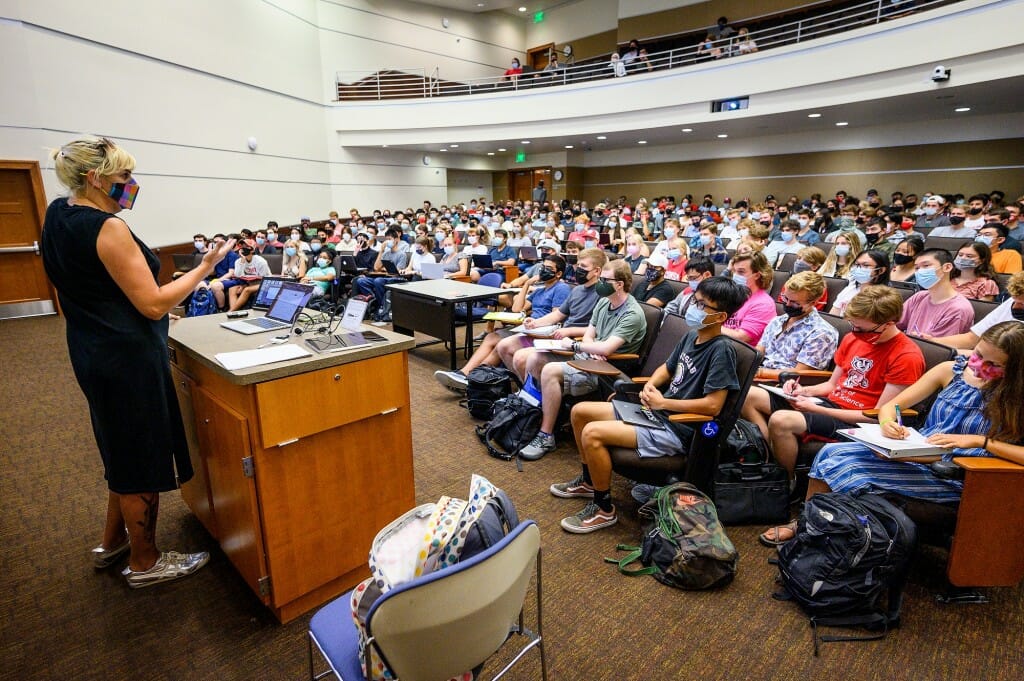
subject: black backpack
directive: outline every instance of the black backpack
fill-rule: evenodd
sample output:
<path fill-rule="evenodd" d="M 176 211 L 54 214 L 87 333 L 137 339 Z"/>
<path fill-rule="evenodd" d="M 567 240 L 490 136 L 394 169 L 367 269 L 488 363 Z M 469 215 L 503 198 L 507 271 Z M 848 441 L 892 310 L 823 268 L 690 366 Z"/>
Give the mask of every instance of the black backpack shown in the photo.
<path fill-rule="evenodd" d="M 820 636 L 822 642 L 881 639 L 888 629 L 899 627 L 903 589 L 909 564 L 916 546 L 916 525 L 901 510 L 880 496 L 871 494 L 826 493 L 816 495 L 807 501 L 798 522 L 796 536 L 778 549 L 778 564 L 783 592 L 774 596 L 780 600 L 795 600 L 809 616 L 814 633 L 814 655 L 818 655 L 818 626 L 863 627 L 879 633 L 867 637 Z M 886 606 L 881 603 L 883 593 L 889 597 Z"/>
<path fill-rule="evenodd" d="M 460 558 L 463 561 L 491 547 L 500 541 L 520 523 L 513 501 L 504 490 L 497 489 L 494 496 L 490 498 L 475 523 L 471 525 L 465 538 Z"/>
<path fill-rule="evenodd" d="M 470 371 L 467 377 L 468 384 L 464 404 L 468 409 L 471 416 L 479 420 L 487 420 L 491 418 L 494 405 L 497 401 L 510 395 L 513 391 L 513 382 L 521 388 L 518 375 L 502 366 L 482 365 Z"/>
<path fill-rule="evenodd" d="M 765 440 L 760 430 L 751 422 L 744 419 L 738 419 L 727 438 L 721 456 L 721 462 L 759 463 L 768 462 L 773 460 Z"/>
<path fill-rule="evenodd" d="M 511 395 L 494 403 L 491 417 L 488 423 L 476 427 L 476 434 L 485 445 L 489 454 L 494 457 L 506 460 L 516 459 L 518 469 L 522 471 L 521 462 L 518 457 L 520 451 L 530 443 L 539 432 L 542 419 L 542 412 L 540 408 L 531 404 L 517 395 Z"/>

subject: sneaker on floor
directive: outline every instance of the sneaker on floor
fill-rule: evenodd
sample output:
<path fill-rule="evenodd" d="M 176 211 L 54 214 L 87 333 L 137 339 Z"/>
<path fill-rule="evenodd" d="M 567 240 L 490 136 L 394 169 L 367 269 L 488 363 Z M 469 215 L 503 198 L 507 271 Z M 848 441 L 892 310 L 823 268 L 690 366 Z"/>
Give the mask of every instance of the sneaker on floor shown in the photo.
<path fill-rule="evenodd" d="M 525 460 L 538 460 L 557 447 L 554 436 L 539 433 L 530 443 L 520 451 L 520 457 Z"/>
<path fill-rule="evenodd" d="M 130 548 L 129 540 L 126 538 L 122 544 L 112 549 L 104 549 L 102 545 L 96 547 L 90 551 L 95 569 L 104 569 L 114 564 L 126 554 Z"/>
<path fill-rule="evenodd" d="M 465 392 L 468 387 L 468 378 L 460 371 L 447 371 L 439 370 L 434 373 L 435 379 L 444 387 L 456 392 Z"/>
<path fill-rule="evenodd" d="M 549 489 L 552 495 L 562 498 L 593 498 L 594 491 L 592 486 L 584 482 L 582 473 L 569 482 L 552 484 Z"/>
<path fill-rule="evenodd" d="M 561 523 L 562 528 L 568 532 L 581 534 L 588 533 L 614 525 L 617 521 L 617 516 L 614 508 L 609 512 L 603 511 L 596 503 L 590 502 L 581 512 L 563 519 Z"/>
<path fill-rule="evenodd" d="M 631 495 L 638 503 L 643 504 L 645 503 L 653 497 L 659 488 L 659 487 L 650 484 L 638 483 L 631 489 Z"/>
<path fill-rule="evenodd" d="M 386 326 L 391 323 L 390 319 L 386 320 L 382 320 L 378 319 L 378 320 L 371 322 L 371 325 L 378 327 L 382 327 Z"/>
<path fill-rule="evenodd" d="M 191 575 L 207 563 L 209 559 L 209 552 L 202 552 L 187 554 L 183 554 L 175 552 L 163 552 L 152 568 L 144 571 L 133 571 L 127 566 L 123 572 L 130 588 L 141 588 Z"/>

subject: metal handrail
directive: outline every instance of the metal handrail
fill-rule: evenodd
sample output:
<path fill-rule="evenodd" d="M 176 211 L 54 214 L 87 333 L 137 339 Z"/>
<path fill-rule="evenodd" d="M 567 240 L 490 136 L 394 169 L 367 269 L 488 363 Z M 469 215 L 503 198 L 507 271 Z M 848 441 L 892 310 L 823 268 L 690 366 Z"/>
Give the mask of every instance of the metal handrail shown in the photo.
<path fill-rule="evenodd" d="M 339 71 L 336 75 L 337 101 L 342 101 L 341 92 L 346 91 L 346 99 L 378 99 L 427 98 L 478 94 L 575 84 L 615 77 L 611 62 L 591 63 L 561 66 L 554 70 L 535 71 L 517 76 L 494 76 L 449 83 L 442 82 L 437 66 L 428 75 L 425 69 L 384 69 L 377 71 Z M 944 5 L 952 4 L 959 0 L 927 0 L 923 2 L 908 1 L 895 6 L 888 0 L 871 0 L 862 3 L 748 33 L 758 51 L 796 44 L 843 32 Z M 635 61 L 627 67 L 627 75 L 681 67 L 744 55 L 736 34 L 726 39 L 716 41 L 710 51 L 701 50 L 701 43 L 694 47 L 676 48 L 648 55 L 646 64 Z M 343 80 L 343 74 L 357 75 L 355 82 Z"/>

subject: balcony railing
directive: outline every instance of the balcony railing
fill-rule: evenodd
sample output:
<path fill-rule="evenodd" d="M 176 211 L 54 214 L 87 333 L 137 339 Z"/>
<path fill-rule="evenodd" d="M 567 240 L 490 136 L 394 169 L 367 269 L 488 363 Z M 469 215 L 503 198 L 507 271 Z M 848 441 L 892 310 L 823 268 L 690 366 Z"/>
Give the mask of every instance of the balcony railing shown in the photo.
<path fill-rule="evenodd" d="M 696 46 L 672 49 L 648 55 L 645 60 L 635 60 L 625 67 L 625 77 L 744 56 L 748 54 L 806 42 L 954 3 L 958 0 L 941 0 L 915 1 L 872 0 L 752 32 L 742 40 L 735 34 L 726 39 L 714 41 L 709 49 L 703 42 Z M 564 65 L 552 70 L 531 71 L 515 76 L 488 77 L 459 82 L 441 80 L 437 66 L 430 74 L 424 69 L 390 69 L 378 71 L 339 71 L 336 75 L 338 101 L 425 98 L 482 94 L 575 84 L 618 77 L 611 61 Z"/>

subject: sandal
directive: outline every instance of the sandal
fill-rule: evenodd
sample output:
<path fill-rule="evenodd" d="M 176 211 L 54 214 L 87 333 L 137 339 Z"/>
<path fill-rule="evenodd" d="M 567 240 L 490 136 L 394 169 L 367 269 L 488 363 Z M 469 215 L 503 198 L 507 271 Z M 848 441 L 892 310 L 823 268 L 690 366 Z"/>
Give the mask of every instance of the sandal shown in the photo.
<path fill-rule="evenodd" d="M 758 537 L 760 543 L 769 547 L 777 547 L 782 545 L 793 539 L 796 535 L 797 527 L 797 521 L 795 520 L 787 524 L 774 526 L 770 528 Z M 788 532 L 788 536 L 783 537 L 783 532 Z"/>

